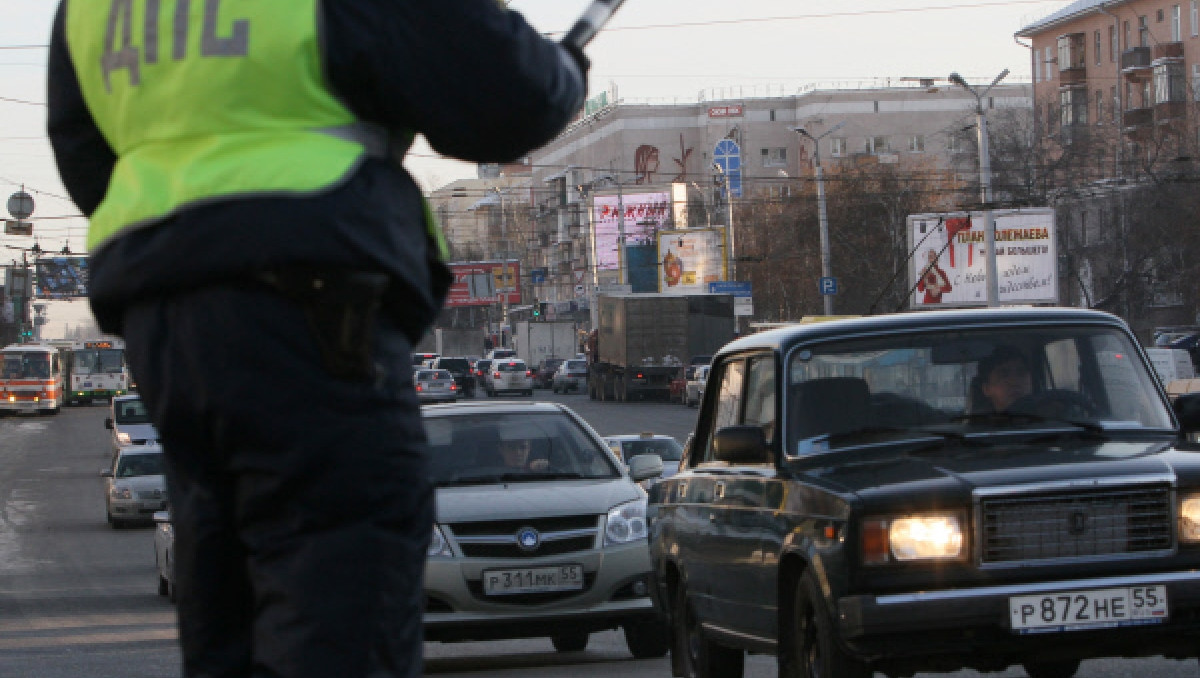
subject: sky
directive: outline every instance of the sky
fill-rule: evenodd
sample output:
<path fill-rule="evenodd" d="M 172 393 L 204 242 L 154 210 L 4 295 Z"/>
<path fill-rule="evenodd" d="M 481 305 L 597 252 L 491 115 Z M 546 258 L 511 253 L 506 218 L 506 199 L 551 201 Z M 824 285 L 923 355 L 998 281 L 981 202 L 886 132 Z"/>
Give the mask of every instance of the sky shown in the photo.
<path fill-rule="evenodd" d="M 1012 37 L 1021 28 L 1069 4 L 1069 0 L 845 0 L 835 3 L 817 0 L 627 0 L 608 28 L 589 46 L 591 95 L 616 87 L 619 97 L 629 103 L 737 99 L 798 93 L 804 87 L 849 88 L 884 84 L 889 78 L 942 77 L 957 71 L 970 82 L 987 84 L 1005 68 L 1011 71 L 1007 81 L 1031 81 L 1029 51 Z M 36 241 L 43 250 L 59 251 L 66 245 L 76 254 L 85 251 L 86 223 L 60 183 L 45 132 L 45 50 L 57 2 L 50 0 L 0 0 L 0 121 L 0 199 L 23 187 L 35 198 L 34 239 L 0 234 L 0 263 L 10 262 Z M 585 0 L 512 0 L 509 7 L 522 13 L 535 28 L 553 37 L 561 37 L 588 4 Z M 439 157 L 424 144 L 416 145 L 405 164 L 426 191 L 460 178 L 476 176 L 473 165 Z M 51 334 L 88 317 L 85 301 L 50 303 L 48 329 Z"/>

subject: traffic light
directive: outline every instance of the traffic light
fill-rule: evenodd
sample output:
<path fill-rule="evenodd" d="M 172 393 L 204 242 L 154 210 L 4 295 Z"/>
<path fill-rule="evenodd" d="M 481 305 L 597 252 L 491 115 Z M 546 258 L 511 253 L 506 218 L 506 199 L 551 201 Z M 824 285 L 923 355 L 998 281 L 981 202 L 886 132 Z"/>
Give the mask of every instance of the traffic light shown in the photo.
<path fill-rule="evenodd" d="M 532 310 L 532 317 L 537 318 L 541 316 L 541 305 L 539 301 L 535 299 Z"/>

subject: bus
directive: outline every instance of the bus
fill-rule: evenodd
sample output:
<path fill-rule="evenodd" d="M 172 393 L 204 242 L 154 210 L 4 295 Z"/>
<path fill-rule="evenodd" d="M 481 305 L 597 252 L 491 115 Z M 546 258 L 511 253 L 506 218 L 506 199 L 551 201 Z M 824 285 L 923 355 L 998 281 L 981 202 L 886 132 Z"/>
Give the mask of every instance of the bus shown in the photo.
<path fill-rule="evenodd" d="M 100 339 L 72 342 L 69 348 L 69 359 L 65 359 L 64 367 L 68 388 L 66 399 L 68 404 L 91 403 L 97 400 L 110 401 L 112 397 L 129 393 L 131 389 L 130 371 L 126 363 L 124 343 L 118 339 Z"/>
<path fill-rule="evenodd" d="M 64 368 L 59 350 L 53 346 L 37 344 L 12 344 L 0 350 L 0 412 L 57 414 L 63 402 L 65 382 L 64 377 Z"/>

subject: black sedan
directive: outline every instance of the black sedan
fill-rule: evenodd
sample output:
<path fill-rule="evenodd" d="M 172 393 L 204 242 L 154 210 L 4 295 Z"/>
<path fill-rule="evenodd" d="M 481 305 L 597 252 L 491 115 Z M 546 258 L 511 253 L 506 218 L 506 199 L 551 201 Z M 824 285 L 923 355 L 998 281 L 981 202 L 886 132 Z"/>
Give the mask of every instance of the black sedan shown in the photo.
<path fill-rule="evenodd" d="M 737 340 L 715 356 L 697 427 L 678 474 L 651 488 L 648 513 L 657 605 L 671 617 L 675 676 L 741 677 L 745 651 L 777 654 L 781 676 L 864 678 L 879 670 L 891 676 L 966 668 L 995 672 L 1020 663 L 1032 678 L 1070 678 L 1085 658 L 1160 655 L 1184 659 L 1200 655 L 1200 447 L 1190 442 L 1200 428 L 1200 395 L 1180 397 L 1173 410 L 1128 327 L 1114 316 L 1089 310 L 1027 308 L 897 314 L 784 328 Z"/>

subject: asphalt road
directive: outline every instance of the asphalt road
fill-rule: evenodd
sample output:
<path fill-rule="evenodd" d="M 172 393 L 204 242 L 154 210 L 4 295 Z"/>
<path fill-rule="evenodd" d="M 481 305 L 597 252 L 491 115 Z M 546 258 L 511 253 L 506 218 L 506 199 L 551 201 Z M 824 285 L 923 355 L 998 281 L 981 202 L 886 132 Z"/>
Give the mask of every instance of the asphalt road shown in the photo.
<path fill-rule="evenodd" d="M 100 472 L 108 460 L 108 433 L 103 426 L 105 407 L 66 408 L 57 417 L 0 417 L 0 678 L 176 678 L 181 675 L 173 606 L 156 594 L 152 528 L 113 530 L 105 523 Z M 554 652 L 548 639 L 425 645 L 426 675 L 450 677 L 508 676 L 596 678 L 670 676 L 668 659 L 633 661 L 619 632 L 595 634 L 584 652 L 561 654 Z M 650 431 L 672 435 L 683 442 L 695 421 L 696 410 L 668 403 L 599 403 L 577 394 L 561 396 L 538 390 L 533 399 L 563 402 L 575 409 L 602 435 Z M 1077 676 L 1085 678 L 1197 676 L 1197 663 L 1158 659 L 1086 661 Z M 746 678 L 776 677 L 774 658 L 755 656 L 748 658 Z M 1016 668 L 992 676 L 1017 677 L 1025 674 Z M 977 676 L 974 672 L 923 675 Z"/>

